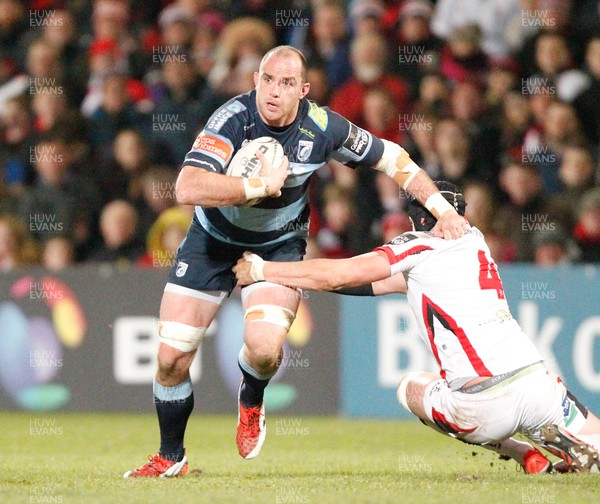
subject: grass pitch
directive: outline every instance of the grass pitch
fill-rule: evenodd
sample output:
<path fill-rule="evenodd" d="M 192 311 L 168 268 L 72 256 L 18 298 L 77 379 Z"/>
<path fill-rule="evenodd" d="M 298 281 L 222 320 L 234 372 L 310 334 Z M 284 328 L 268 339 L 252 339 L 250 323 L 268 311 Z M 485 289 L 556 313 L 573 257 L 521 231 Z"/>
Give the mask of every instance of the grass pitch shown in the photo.
<path fill-rule="evenodd" d="M 183 479 L 123 480 L 122 473 L 143 463 L 145 454 L 154 453 L 158 446 L 158 428 L 154 415 L 0 413 L 0 503 L 141 503 L 156 502 L 197 503 L 308 504 L 347 503 L 455 503 L 459 504 L 514 503 L 588 503 L 600 501 L 600 476 L 568 475 L 528 476 L 516 471 L 516 463 L 500 461 L 493 453 L 446 438 L 413 421 L 354 420 L 325 417 L 295 417 L 267 416 L 268 436 L 260 456 L 251 462 L 240 459 L 235 446 L 236 419 L 232 416 L 203 416 L 197 413 L 190 419 L 186 439 L 190 471 Z"/>

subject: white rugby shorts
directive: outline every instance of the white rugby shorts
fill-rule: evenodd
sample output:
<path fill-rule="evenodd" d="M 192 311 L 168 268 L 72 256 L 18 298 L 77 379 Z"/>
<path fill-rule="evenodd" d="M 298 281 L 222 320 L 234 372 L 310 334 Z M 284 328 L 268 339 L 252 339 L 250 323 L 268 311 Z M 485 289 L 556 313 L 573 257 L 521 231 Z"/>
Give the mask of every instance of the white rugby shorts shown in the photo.
<path fill-rule="evenodd" d="M 540 427 L 551 422 L 567 429 L 576 435 L 584 424 L 586 414 L 578 406 L 573 396 L 567 394 L 567 390 L 559 378 L 549 372 L 540 362 L 526 368 L 509 378 L 479 392 L 469 393 L 451 390 L 444 379 L 434 381 L 426 387 L 423 402 L 424 407 L 429 419 L 445 432 L 453 436 L 471 443 L 478 444 L 501 441 L 517 433 L 521 433 L 535 442 L 540 442 Z"/>

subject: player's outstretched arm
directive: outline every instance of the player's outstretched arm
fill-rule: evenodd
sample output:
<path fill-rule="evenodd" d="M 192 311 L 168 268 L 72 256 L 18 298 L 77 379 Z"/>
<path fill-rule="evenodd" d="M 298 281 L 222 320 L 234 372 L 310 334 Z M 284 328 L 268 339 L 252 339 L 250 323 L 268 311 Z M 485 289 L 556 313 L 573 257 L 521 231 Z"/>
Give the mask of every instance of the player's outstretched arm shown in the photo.
<path fill-rule="evenodd" d="M 182 204 L 197 205 L 209 207 L 215 207 L 242 204 L 251 199 L 263 197 L 276 197 L 281 195 L 280 190 L 287 176 L 289 161 L 286 155 L 281 166 L 275 169 L 260 151 L 256 153 L 263 165 L 259 177 L 247 178 L 230 176 L 207 171 L 193 166 L 185 165 L 180 172 L 175 187 L 177 201 Z"/>
<path fill-rule="evenodd" d="M 284 285 L 291 287 L 309 290 L 332 291 L 347 287 L 353 287 L 368 284 L 389 277 L 391 272 L 389 263 L 386 257 L 380 252 L 372 252 L 347 259 L 316 259 L 294 262 L 267 262 L 255 254 L 246 252 L 233 269 L 240 284 L 246 285 L 263 280 Z"/>
<path fill-rule="evenodd" d="M 375 169 L 382 171 L 395 180 L 401 188 L 408 192 L 427 208 L 439 220 L 432 232 L 437 236 L 449 239 L 454 238 L 460 238 L 465 233 L 467 226 L 466 222 L 446 200 L 439 192 L 430 177 L 411 159 L 409 154 L 400 146 L 387 140 L 381 140 L 384 144 L 384 152 Z"/>

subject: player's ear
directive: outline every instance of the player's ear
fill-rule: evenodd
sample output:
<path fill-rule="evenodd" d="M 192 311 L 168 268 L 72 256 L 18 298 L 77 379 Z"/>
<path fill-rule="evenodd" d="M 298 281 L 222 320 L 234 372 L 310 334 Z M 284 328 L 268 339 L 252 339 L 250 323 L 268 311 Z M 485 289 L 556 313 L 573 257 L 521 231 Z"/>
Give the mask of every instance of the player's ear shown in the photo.
<path fill-rule="evenodd" d="M 302 85 L 300 95 L 300 99 L 304 98 L 308 93 L 310 89 L 310 83 L 308 82 L 304 82 Z"/>
<path fill-rule="evenodd" d="M 258 72 L 254 72 L 253 78 L 255 87 L 257 87 L 259 82 L 259 74 Z"/>

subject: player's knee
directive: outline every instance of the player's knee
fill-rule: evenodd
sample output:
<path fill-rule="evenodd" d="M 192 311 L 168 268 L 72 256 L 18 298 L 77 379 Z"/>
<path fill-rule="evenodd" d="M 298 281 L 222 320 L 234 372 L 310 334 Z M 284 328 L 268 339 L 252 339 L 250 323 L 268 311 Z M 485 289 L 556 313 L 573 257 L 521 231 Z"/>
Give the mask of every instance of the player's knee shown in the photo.
<path fill-rule="evenodd" d="M 397 389 L 397 398 L 401 406 L 409 412 L 414 412 L 410 407 L 423 399 L 417 392 L 420 387 L 414 387 L 423 381 L 424 373 L 418 372 L 409 372 L 402 376 Z"/>
<path fill-rule="evenodd" d="M 295 313 L 290 309 L 276 305 L 266 304 L 260 304 L 251 306 L 247 309 L 244 315 L 246 322 L 266 322 L 281 327 L 287 331 L 289 330 L 295 318 Z"/>
<path fill-rule="evenodd" d="M 270 348 L 261 345 L 257 348 L 247 347 L 247 351 L 250 363 L 252 368 L 262 375 L 268 375 L 277 371 L 282 360 L 282 349 Z"/>
<path fill-rule="evenodd" d="M 196 327 L 178 322 L 168 321 L 161 321 L 159 324 L 159 338 L 160 342 L 182 352 L 187 353 L 196 351 L 206 333 L 207 328 L 203 327 Z"/>

